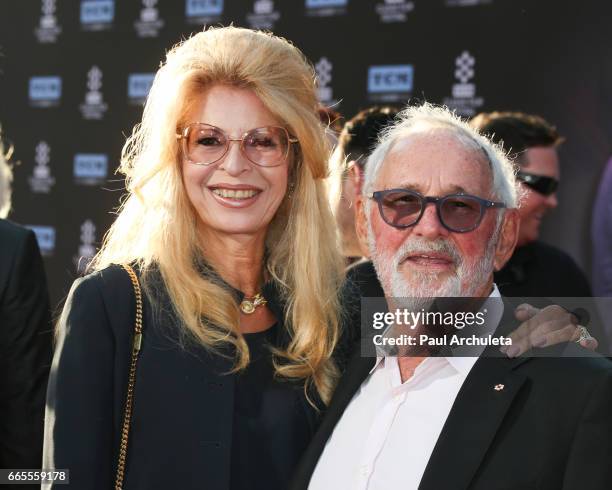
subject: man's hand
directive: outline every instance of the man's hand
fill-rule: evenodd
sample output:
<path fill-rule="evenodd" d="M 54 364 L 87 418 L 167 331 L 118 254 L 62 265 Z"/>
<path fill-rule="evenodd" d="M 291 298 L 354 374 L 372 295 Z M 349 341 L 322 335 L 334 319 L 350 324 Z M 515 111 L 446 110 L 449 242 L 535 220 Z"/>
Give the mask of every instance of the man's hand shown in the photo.
<path fill-rule="evenodd" d="M 517 357 L 534 347 L 541 348 L 565 342 L 576 342 L 580 337 L 580 330 L 577 317 L 558 305 L 553 305 L 540 309 L 525 303 L 518 306 L 515 310 L 515 318 L 523 323 L 507 337 L 512 338 L 512 346 L 503 346 L 500 350 L 509 357 Z M 598 346 L 598 341 L 593 336 L 579 342 L 582 347 L 594 351 Z"/>

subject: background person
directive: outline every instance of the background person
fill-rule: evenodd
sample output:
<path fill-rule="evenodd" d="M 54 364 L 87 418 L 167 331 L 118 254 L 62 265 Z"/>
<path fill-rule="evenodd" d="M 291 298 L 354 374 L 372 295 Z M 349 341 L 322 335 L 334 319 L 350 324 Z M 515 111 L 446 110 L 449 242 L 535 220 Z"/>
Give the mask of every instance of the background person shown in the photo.
<path fill-rule="evenodd" d="M 612 342 L 612 213 L 612 157 L 604 170 L 594 204 L 592 228 L 593 252 L 593 291 L 595 296 L 608 298 L 603 300 L 597 300 L 600 307 L 600 315 L 604 322 L 608 339 Z"/>
<path fill-rule="evenodd" d="M 560 249 L 538 240 L 541 222 L 549 212 L 555 209 L 558 204 L 556 192 L 560 181 L 560 169 L 557 148 L 563 142 L 555 127 L 539 116 L 517 112 L 480 113 L 471 120 L 470 125 L 489 137 L 495 142 L 500 143 L 519 167 L 518 179 L 521 184 L 522 195 L 519 210 L 521 222 L 517 247 L 513 255 L 503 269 L 496 273 L 495 279 L 503 295 L 514 297 L 591 297 L 592 293 L 587 278 L 571 257 Z"/>
<path fill-rule="evenodd" d="M 5 156 L 5 151 L 0 138 L 0 468 L 13 469 L 37 469 L 41 468 L 45 397 L 52 347 L 49 300 L 43 263 L 34 233 L 5 219 L 11 207 L 11 187 L 12 173 Z M 9 485 L 10 488 L 39 488 L 34 485 Z"/>
<path fill-rule="evenodd" d="M 332 200 L 332 207 L 338 226 L 341 239 L 342 254 L 350 261 L 359 261 L 362 257 L 367 256 L 367 248 L 360 244 L 355 229 L 355 202 L 360 193 L 366 161 L 370 153 L 377 143 L 381 130 L 390 124 L 399 111 L 395 108 L 390 106 L 373 106 L 359 112 L 345 124 L 340 133 L 337 146 L 334 151 L 331 158 L 332 175 L 330 179 L 330 193 Z"/>

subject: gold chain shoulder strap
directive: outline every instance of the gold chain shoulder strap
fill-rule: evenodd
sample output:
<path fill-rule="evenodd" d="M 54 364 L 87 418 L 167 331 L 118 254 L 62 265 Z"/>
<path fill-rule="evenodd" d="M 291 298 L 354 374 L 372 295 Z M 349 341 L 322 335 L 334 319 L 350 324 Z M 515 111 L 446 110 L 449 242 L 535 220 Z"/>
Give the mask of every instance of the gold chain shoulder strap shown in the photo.
<path fill-rule="evenodd" d="M 129 374 L 123 421 L 115 482 L 115 490 L 122 490 L 125 471 L 128 443 L 133 404 L 135 382 L 136 368 L 142 341 L 143 311 L 142 293 L 137 275 L 130 265 L 124 264 L 122 266 L 129 276 L 133 286 L 136 302 L 136 312 L 134 328 L 134 335 Z"/>

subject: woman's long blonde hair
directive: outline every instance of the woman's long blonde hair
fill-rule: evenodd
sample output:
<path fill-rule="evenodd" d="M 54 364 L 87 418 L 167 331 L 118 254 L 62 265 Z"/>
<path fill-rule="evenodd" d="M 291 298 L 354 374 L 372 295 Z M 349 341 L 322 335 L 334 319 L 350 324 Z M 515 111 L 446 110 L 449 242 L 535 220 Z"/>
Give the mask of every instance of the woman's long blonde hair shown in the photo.
<path fill-rule="evenodd" d="M 91 266 L 95 271 L 114 263 L 137 263 L 145 273 L 154 267 L 159 268 L 174 308 L 188 334 L 200 344 L 218 352 L 228 344 L 236 347 L 235 370 L 243 369 L 249 362 L 248 348 L 239 330 L 239 309 L 235 298 L 229 291 L 203 276 L 196 263 L 198 257 L 206 258 L 206 248 L 197 240 L 196 214 L 188 199 L 182 182 L 180 149 L 175 135 L 183 122 L 190 102 L 212 84 L 224 84 L 252 90 L 264 104 L 299 140 L 299 150 L 294 157 L 290 173 L 291 196 L 286 196 L 269 227 L 266 240 L 268 273 L 280 286 L 287 305 L 285 323 L 292 339 L 286 349 L 276 351 L 276 374 L 289 378 L 307 380 L 306 386 L 313 384 L 322 400 L 329 400 L 338 371 L 331 356 L 340 334 L 339 290 L 344 269 L 338 250 L 336 234 L 323 183 L 327 173 L 328 146 L 316 110 L 317 105 L 315 75 L 311 66 L 300 51 L 286 40 L 267 33 L 232 27 L 208 28 L 174 47 L 157 73 L 145 106 L 141 124 L 137 125 L 123 148 L 120 171 L 125 174 L 129 193 Z"/>

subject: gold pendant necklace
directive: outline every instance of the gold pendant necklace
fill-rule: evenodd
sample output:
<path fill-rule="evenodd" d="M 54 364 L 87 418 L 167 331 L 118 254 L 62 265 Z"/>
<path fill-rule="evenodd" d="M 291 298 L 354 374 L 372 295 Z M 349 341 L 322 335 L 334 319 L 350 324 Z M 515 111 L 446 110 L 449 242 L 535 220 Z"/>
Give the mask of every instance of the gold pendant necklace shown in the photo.
<path fill-rule="evenodd" d="M 265 298 L 263 297 L 261 293 L 257 293 L 254 297 L 245 297 L 242 301 L 239 306 L 241 311 L 246 314 L 252 314 L 258 306 L 265 305 L 267 302 Z"/>

